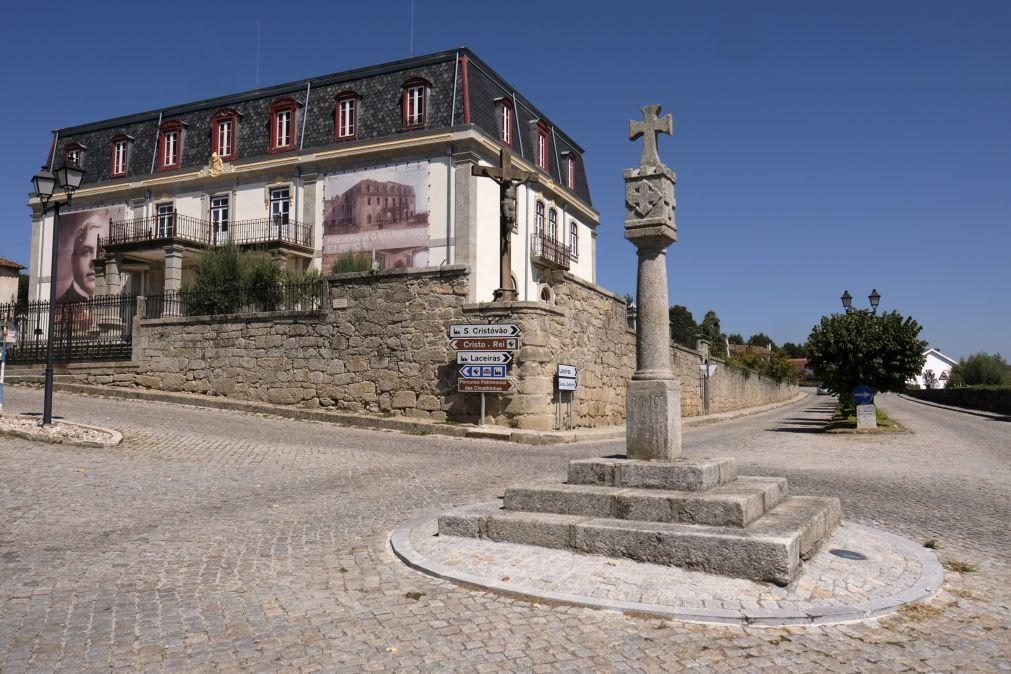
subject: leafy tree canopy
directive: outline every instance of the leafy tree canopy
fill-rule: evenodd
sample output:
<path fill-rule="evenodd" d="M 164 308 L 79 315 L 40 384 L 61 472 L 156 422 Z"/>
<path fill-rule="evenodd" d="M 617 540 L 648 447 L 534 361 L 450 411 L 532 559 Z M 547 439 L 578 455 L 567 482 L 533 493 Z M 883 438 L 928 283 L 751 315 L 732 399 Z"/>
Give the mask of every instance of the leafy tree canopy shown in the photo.
<path fill-rule="evenodd" d="M 738 333 L 733 333 L 727 336 L 727 341 L 731 344 L 740 345 L 744 345 L 745 343 L 743 336 Z"/>
<path fill-rule="evenodd" d="M 802 358 L 806 356 L 807 350 L 806 344 L 795 344 L 791 342 L 786 342 L 778 349 L 788 358 Z"/>
<path fill-rule="evenodd" d="M 715 311 L 709 310 L 705 315 L 700 326 L 700 332 L 710 343 L 710 353 L 714 356 L 721 358 L 725 358 L 727 354 L 725 339 L 720 327 L 720 320 Z"/>
<path fill-rule="evenodd" d="M 846 313 L 822 317 L 819 325 L 813 328 L 807 342 L 809 363 L 815 374 L 832 392 L 838 394 L 844 407 L 852 407 L 852 389 L 861 384 L 869 386 L 879 393 L 904 390 L 907 380 L 921 373 L 925 359 L 923 353 L 926 343 L 918 337 L 921 327 L 916 321 L 893 311 L 875 315 L 871 310 L 854 310 Z"/>
<path fill-rule="evenodd" d="M 684 305 L 674 305 L 669 307 L 669 320 L 672 340 L 680 344 L 691 348 L 695 348 L 699 328 L 691 312 Z"/>
<path fill-rule="evenodd" d="M 951 369 L 948 386 L 1011 385 L 1011 365 L 998 353 L 992 355 L 980 352 L 963 359 Z"/>
<path fill-rule="evenodd" d="M 764 347 L 769 347 L 771 344 L 773 349 L 775 349 L 775 344 L 771 338 L 764 333 L 760 332 L 755 334 L 754 334 L 747 340 L 747 344 L 751 346 Z"/>

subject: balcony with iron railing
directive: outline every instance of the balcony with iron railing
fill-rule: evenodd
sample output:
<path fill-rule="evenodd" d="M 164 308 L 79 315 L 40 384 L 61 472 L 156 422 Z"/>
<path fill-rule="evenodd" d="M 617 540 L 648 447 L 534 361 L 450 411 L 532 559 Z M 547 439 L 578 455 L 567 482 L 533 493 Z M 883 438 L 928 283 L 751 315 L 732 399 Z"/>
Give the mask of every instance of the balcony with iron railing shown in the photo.
<path fill-rule="evenodd" d="M 313 229 L 311 225 L 293 220 L 283 216 L 227 222 L 215 222 L 174 213 L 111 222 L 108 237 L 101 242 L 102 248 L 107 251 L 134 250 L 176 243 L 198 246 L 217 246 L 230 242 L 240 246 L 287 246 L 313 251 Z"/>
<path fill-rule="evenodd" d="M 572 257 L 569 247 L 565 243 L 540 232 L 536 232 L 531 235 L 531 262 L 543 266 L 556 269 L 569 270 Z"/>

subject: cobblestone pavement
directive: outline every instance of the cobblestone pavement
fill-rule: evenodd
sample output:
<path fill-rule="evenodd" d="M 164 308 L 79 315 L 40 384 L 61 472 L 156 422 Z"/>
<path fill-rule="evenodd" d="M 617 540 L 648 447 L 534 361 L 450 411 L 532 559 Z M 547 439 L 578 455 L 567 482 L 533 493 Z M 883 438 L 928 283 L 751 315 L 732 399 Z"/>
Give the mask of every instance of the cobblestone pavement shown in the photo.
<path fill-rule="evenodd" d="M 0 439 L 0 671 L 98 670 L 247 671 L 599 670 L 994 671 L 1011 667 L 1008 523 L 1011 519 L 1011 425 L 886 397 L 881 405 L 916 433 L 884 436 L 823 436 L 810 433 L 831 403 L 821 397 L 752 417 L 686 430 L 686 454 L 735 456 L 742 474 L 786 475 L 795 494 L 840 495 L 845 517 L 922 541 L 936 539 L 941 559 L 978 568 L 974 573 L 948 572 L 945 589 L 935 601 L 881 620 L 846 625 L 788 628 L 729 627 L 648 620 L 592 609 L 539 605 L 460 587 L 416 573 L 396 560 L 385 541 L 391 529 L 416 514 L 491 499 L 521 480 L 560 481 L 571 458 L 620 453 L 620 441 L 544 447 L 365 431 L 240 413 L 56 394 L 56 412 L 78 422 L 117 427 L 125 436 L 118 448 L 91 449 Z M 8 410 L 40 410 L 41 391 L 8 388 Z"/>

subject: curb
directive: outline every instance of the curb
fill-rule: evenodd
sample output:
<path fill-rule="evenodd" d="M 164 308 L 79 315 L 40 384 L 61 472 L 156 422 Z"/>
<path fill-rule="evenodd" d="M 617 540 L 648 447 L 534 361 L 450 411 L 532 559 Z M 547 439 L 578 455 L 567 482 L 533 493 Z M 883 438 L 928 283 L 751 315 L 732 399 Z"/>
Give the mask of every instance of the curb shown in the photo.
<path fill-rule="evenodd" d="M 391 533 L 388 542 L 394 555 L 410 568 L 427 575 L 474 589 L 488 591 L 531 602 L 543 602 L 603 610 L 616 610 L 632 617 L 670 619 L 691 622 L 775 627 L 832 624 L 870 620 L 894 613 L 903 606 L 932 598 L 942 586 L 944 578 L 943 567 L 930 551 L 908 539 L 880 529 L 846 521 L 846 525 L 889 540 L 898 550 L 921 562 L 921 577 L 911 586 L 892 595 L 849 606 L 815 606 L 808 610 L 774 609 L 730 609 L 678 608 L 655 604 L 597 598 L 525 587 L 486 578 L 452 568 L 426 558 L 414 548 L 410 541 L 413 529 L 432 523 L 442 512 L 418 515 L 403 523 Z"/>
<path fill-rule="evenodd" d="M 895 394 L 900 398 L 909 401 L 932 407 L 948 410 L 994 420 L 1006 420 L 1008 415 L 998 413 L 946 405 L 920 399 L 903 394 Z"/>
<path fill-rule="evenodd" d="M 64 421 L 55 421 L 54 425 L 72 426 L 108 434 L 111 438 L 106 441 L 100 441 L 66 438 L 58 438 L 39 433 L 35 433 L 18 429 L 0 427 L 0 436 L 17 438 L 56 444 L 70 445 L 93 448 L 105 448 L 119 445 L 124 437 L 116 430 L 90 425 Z"/>
<path fill-rule="evenodd" d="M 442 423 L 403 417 L 386 417 L 359 415 L 319 409 L 301 408 L 254 401 L 245 401 L 177 392 L 168 392 L 145 389 L 56 382 L 53 390 L 68 393 L 119 399 L 137 399 L 205 408 L 257 413 L 297 420 L 308 420 L 374 430 L 388 430 L 420 435 L 436 435 L 460 438 L 494 440 L 533 445 L 547 445 L 608 440 L 625 440 L 625 426 L 567 431 L 536 431 L 494 426 L 476 426 L 469 424 Z M 683 426 L 711 424 L 764 412 L 798 402 L 810 394 L 802 392 L 787 401 L 704 416 L 683 418 Z M 26 382 L 12 383 L 11 386 L 33 386 Z"/>

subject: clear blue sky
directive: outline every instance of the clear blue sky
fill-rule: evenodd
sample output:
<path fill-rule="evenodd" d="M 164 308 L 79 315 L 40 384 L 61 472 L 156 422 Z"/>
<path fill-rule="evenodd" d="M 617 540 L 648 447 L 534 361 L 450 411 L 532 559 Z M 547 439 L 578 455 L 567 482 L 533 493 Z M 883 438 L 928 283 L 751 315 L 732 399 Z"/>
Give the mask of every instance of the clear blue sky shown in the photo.
<path fill-rule="evenodd" d="M 634 252 L 623 238 L 623 169 L 637 164 L 640 148 L 627 141 L 627 122 L 644 103 L 661 103 L 675 117 L 676 135 L 661 140 L 661 156 L 679 175 L 677 216 L 681 239 L 669 253 L 671 303 L 686 304 L 699 320 L 710 307 L 718 311 L 725 332 L 766 332 L 778 341 L 802 341 L 822 314 L 837 311 L 845 288 L 864 306 L 872 287 L 880 290 L 883 306 L 915 317 L 929 343 L 956 358 L 979 350 L 1011 352 L 1011 2 L 543 2 L 496 3 L 416 1 L 414 46 L 416 55 L 467 44 L 507 78 L 584 147 L 594 201 L 601 214 L 598 281 L 616 292 L 634 291 Z M 268 85 L 409 56 L 409 0 L 284 4 L 253 0 L 235 4 L 178 0 L 158 7 L 141 2 L 9 2 L 0 29 L 0 58 L 5 105 L 0 107 L 3 135 L 0 177 L 1 255 L 27 263 L 31 229 L 25 204 L 30 178 L 47 152 L 51 129 L 254 88 L 256 20 L 263 21 L 261 82 Z"/>

